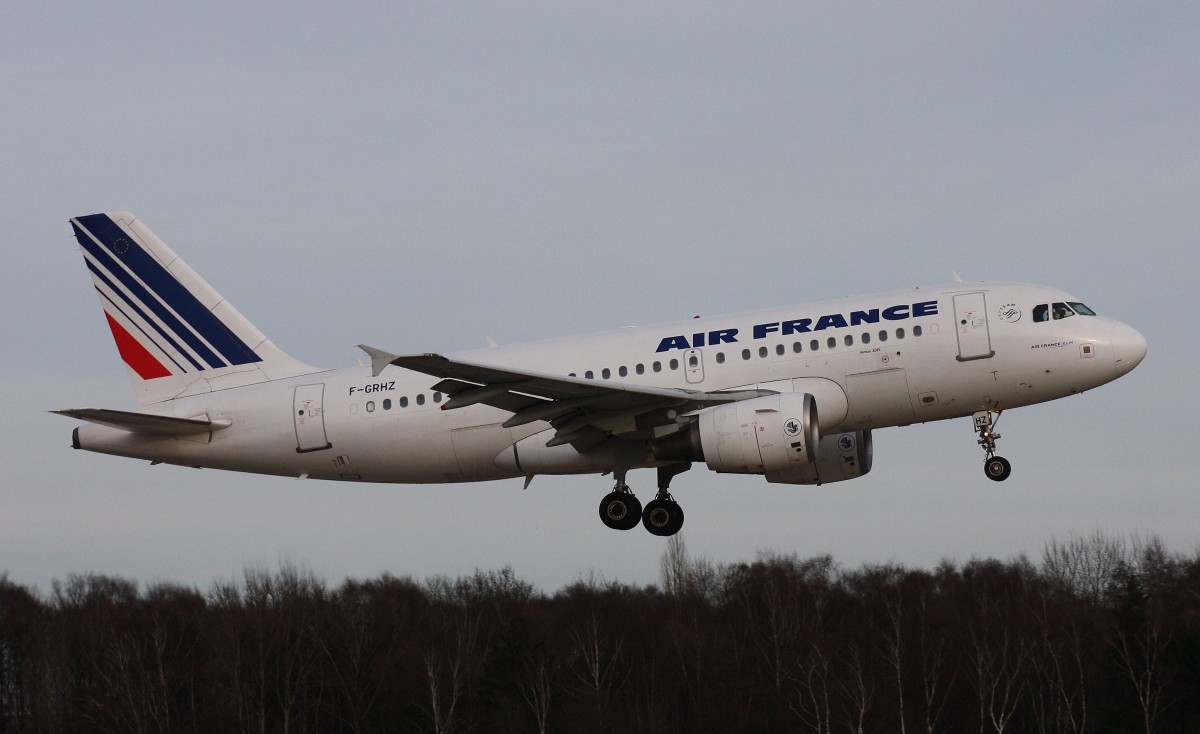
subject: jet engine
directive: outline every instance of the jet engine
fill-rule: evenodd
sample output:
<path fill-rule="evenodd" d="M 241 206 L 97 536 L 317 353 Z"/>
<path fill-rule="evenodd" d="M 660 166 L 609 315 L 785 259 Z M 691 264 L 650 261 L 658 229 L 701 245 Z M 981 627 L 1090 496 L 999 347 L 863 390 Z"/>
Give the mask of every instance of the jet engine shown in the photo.
<path fill-rule="evenodd" d="M 810 463 L 778 472 L 768 472 L 766 478 L 768 482 L 807 485 L 815 485 L 852 479 L 866 474 L 871 470 L 873 459 L 873 444 L 870 430 L 833 434 L 822 437 L 818 450 L 819 458 Z"/>
<path fill-rule="evenodd" d="M 806 393 L 781 393 L 714 407 L 700 412 L 696 421 L 677 433 L 654 442 L 652 447 L 655 459 L 662 461 L 703 461 L 713 471 L 729 473 L 768 474 L 792 472 L 814 461 L 820 444 L 816 402 L 811 395 Z"/>

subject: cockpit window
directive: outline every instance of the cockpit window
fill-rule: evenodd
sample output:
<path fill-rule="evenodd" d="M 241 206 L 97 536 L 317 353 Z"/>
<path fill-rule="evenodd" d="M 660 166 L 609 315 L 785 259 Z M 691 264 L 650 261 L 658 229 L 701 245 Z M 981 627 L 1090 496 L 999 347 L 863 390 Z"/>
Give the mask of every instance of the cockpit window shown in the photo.
<path fill-rule="evenodd" d="M 1069 302 L 1068 304 L 1077 314 L 1088 316 L 1096 316 L 1097 314 L 1085 305 L 1078 302 Z"/>
<path fill-rule="evenodd" d="M 1043 322 L 1049 320 L 1049 304 L 1042 304 L 1037 306 L 1033 310 L 1033 322 Z"/>
<path fill-rule="evenodd" d="M 1075 312 L 1065 303 L 1057 302 L 1052 304 L 1052 315 L 1055 320 L 1063 319 L 1075 315 Z"/>

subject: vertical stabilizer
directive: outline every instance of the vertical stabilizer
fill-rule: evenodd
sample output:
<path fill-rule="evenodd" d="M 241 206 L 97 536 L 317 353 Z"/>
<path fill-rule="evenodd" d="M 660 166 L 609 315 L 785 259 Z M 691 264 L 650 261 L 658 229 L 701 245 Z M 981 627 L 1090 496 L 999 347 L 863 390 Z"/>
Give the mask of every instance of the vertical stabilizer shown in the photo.
<path fill-rule="evenodd" d="M 110 329 L 141 404 L 150 404 L 179 397 L 321 371 L 294 359 L 280 350 L 133 215 L 123 211 L 75 217 L 71 222 Z"/>

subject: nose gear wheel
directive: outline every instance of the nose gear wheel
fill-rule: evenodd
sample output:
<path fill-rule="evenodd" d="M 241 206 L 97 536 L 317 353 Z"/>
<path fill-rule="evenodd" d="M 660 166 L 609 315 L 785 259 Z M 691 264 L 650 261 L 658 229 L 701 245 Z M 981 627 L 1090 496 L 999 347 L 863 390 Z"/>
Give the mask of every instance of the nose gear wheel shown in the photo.
<path fill-rule="evenodd" d="M 974 430 L 979 435 L 977 442 L 984 450 L 986 454 L 984 465 L 985 476 L 994 481 L 1003 481 L 1011 475 L 1011 463 L 1006 459 L 996 455 L 996 441 L 1002 436 L 994 431 L 1002 411 L 983 410 L 973 414 Z"/>

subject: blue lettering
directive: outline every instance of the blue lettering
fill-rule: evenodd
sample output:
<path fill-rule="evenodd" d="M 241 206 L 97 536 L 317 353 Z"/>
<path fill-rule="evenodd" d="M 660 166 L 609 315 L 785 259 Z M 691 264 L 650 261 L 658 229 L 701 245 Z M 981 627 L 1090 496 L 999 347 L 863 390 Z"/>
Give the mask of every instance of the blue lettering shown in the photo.
<path fill-rule="evenodd" d="M 811 331 L 810 326 L 813 319 L 800 319 L 782 322 L 782 335 L 789 335 L 797 333 L 807 333 Z"/>
<path fill-rule="evenodd" d="M 847 327 L 846 319 L 840 314 L 833 314 L 829 315 L 821 316 L 818 320 L 814 330 L 823 330 L 831 327 L 842 328 Z"/>
<path fill-rule="evenodd" d="M 705 333 L 697 333 L 692 335 L 692 347 L 697 348 L 705 346 Z"/>
<path fill-rule="evenodd" d="M 927 301 L 913 304 L 912 316 L 917 317 L 929 315 L 937 315 L 937 301 Z"/>
<path fill-rule="evenodd" d="M 901 320 L 909 318 L 909 306 L 902 304 L 890 307 L 884 310 L 882 314 L 883 318 L 889 320 Z"/>
<path fill-rule="evenodd" d="M 709 344 L 714 346 L 723 343 L 736 343 L 736 336 L 739 329 L 722 329 L 709 332 L 708 337 Z"/>
<path fill-rule="evenodd" d="M 852 311 L 850 315 L 850 322 L 853 327 L 864 323 L 877 323 L 880 317 L 880 313 L 879 309 L 871 309 L 868 311 Z"/>
<path fill-rule="evenodd" d="M 779 323 L 777 322 L 755 325 L 753 328 L 753 339 L 762 339 L 766 337 L 769 332 L 775 332 L 779 330 Z"/>
<path fill-rule="evenodd" d="M 675 349 L 687 349 L 692 348 L 684 335 L 669 337 L 662 339 L 656 351 L 658 353 L 664 352 Z"/>

